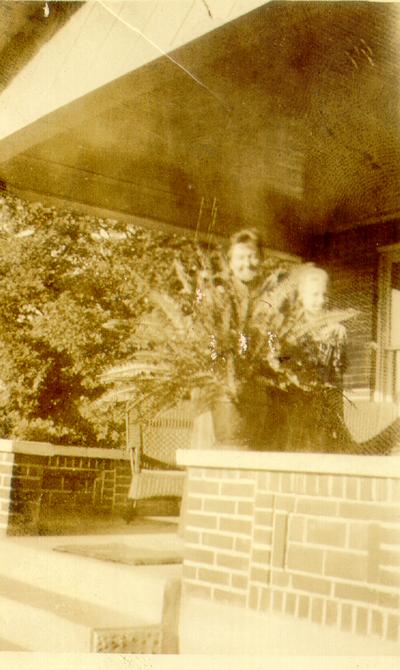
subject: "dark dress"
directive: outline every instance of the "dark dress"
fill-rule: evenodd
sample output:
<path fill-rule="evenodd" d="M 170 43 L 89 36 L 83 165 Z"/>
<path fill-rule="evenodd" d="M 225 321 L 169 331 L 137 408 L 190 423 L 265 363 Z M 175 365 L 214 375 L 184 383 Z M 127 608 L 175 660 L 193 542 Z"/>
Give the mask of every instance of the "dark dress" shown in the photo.
<path fill-rule="evenodd" d="M 340 323 L 316 329 L 304 335 L 289 352 L 283 352 L 285 363 L 298 378 L 302 387 L 290 386 L 286 390 L 275 393 L 276 418 L 279 425 L 276 431 L 275 441 L 284 451 L 323 452 L 345 452 L 349 450 L 351 440 L 343 420 L 343 400 L 342 381 L 345 364 L 346 330 Z"/>

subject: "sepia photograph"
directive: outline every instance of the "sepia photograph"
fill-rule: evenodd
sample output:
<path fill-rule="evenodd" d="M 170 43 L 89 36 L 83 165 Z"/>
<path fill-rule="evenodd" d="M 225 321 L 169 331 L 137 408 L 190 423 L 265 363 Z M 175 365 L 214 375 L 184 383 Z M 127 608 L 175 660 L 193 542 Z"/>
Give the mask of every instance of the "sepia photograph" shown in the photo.
<path fill-rule="evenodd" d="M 400 3 L 362 0 L 0 0 L 0 662 L 4 667 L 100 670 L 174 668 L 277 667 L 364 669 L 395 668 L 400 651 Z"/>

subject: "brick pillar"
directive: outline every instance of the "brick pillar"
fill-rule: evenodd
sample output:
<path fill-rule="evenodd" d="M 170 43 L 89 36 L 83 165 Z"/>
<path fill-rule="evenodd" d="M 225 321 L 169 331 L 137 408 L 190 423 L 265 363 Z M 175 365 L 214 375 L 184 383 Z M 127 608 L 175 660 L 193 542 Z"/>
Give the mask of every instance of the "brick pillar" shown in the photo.
<path fill-rule="evenodd" d="M 1 451 L 0 454 L 0 535 L 6 535 L 8 530 L 9 523 L 11 496 L 11 489 L 12 475 L 14 463 L 14 453 Z"/>

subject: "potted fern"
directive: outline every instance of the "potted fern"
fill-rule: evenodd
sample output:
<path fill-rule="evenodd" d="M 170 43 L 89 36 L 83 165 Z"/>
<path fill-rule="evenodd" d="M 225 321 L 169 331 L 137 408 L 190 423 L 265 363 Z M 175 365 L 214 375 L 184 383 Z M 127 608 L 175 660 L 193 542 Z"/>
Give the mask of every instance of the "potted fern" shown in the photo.
<path fill-rule="evenodd" d="M 181 287 L 180 294 L 157 291 L 150 292 L 151 311 L 138 332 L 141 349 L 133 360 L 107 371 L 102 380 L 113 384 L 114 397 L 131 397 L 142 422 L 152 418 L 159 412 L 190 398 L 196 414 L 212 409 L 217 443 L 263 449 L 269 434 L 272 445 L 273 426 L 278 422 L 277 405 L 294 390 L 311 395 L 333 384 L 316 374 L 320 360 L 312 360 L 305 344 L 310 333 L 325 329 L 329 333 L 344 320 L 354 315 L 353 311 L 318 314 L 305 322 L 290 305 L 293 297 L 293 277 L 286 267 L 271 268 L 264 282 L 260 285 L 249 309 L 241 310 L 241 287 L 229 280 L 226 268 L 216 274 L 210 267 L 206 255 L 195 277 L 189 276 L 179 262 L 175 264 Z"/>

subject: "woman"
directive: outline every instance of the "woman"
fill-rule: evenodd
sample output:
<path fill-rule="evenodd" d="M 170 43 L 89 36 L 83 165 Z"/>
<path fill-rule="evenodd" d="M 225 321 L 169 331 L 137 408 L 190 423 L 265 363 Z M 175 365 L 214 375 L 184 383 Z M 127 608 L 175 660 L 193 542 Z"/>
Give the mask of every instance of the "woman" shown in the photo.
<path fill-rule="evenodd" d="M 215 279 L 220 285 L 220 289 L 225 301 L 225 306 L 229 307 L 229 318 L 236 328 L 243 328 L 243 341 L 246 341 L 245 326 L 255 300 L 259 297 L 262 290 L 264 277 L 262 272 L 263 254 L 263 241 L 257 229 L 244 229 L 231 236 L 226 255 L 226 264 L 225 271 Z M 200 449 L 214 448 L 215 442 L 211 412 L 207 411 L 195 418 L 192 441 L 192 447 Z"/>
<path fill-rule="evenodd" d="M 292 274 L 294 301 L 289 317 L 294 325 L 292 330 L 296 335 L 292 342 L 288 341 L 288 346 L 283 354 L 291 371 L 309 389 L 294 388 L 288 392 L 287 405 L 286 409 L 288 430 L 286 449 L 290 451 L 320 451 L 327 452 L 347 450 L 349 437 L 343 423 L 343 374 L 346 363 L 346 330 L 338 320 L 338 315 L 326 309 L 328 274 L 322 269 L 310 264 L 305 264 L 294 270 Z"/>

